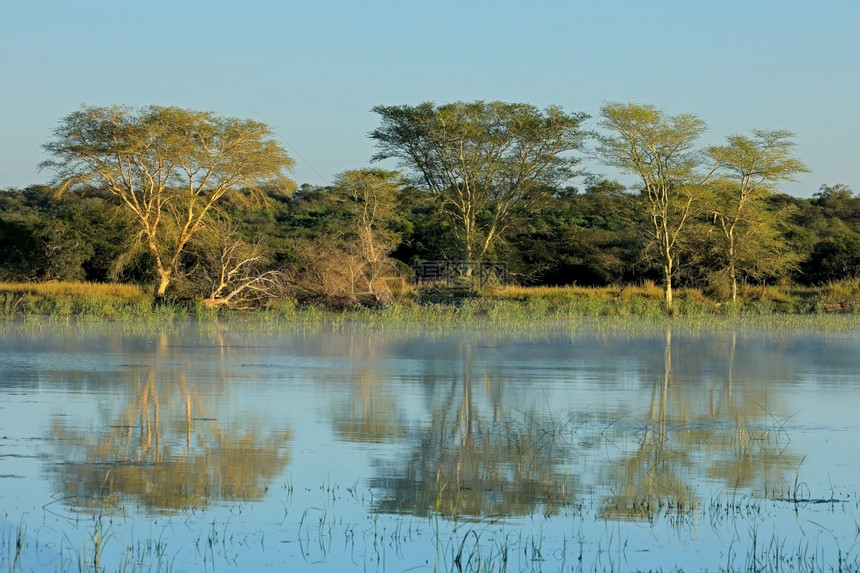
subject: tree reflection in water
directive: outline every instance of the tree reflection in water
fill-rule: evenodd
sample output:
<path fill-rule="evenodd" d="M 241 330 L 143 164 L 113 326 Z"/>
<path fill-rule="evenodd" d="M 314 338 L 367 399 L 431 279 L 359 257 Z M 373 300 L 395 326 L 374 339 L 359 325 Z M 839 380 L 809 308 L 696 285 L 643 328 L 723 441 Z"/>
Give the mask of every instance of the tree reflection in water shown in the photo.
<path fill-rule="evenodd" d="M 124 410 L 104 411 L 96 429 L 71 427 L 62 420 L 55 421 L 53 429 L 62 462 L 53 466 L 54 477 L 66 503 L 73 506 L 102 510 L 122 507 L 127 503 L 134 503 L 156 512 L 203 506 L 220 501 L 245 501 L 261 499 L 266 491 L 266 482 L 281 474 L 290 460 L 291 429 L 283 428 L 265 431 L 258 421 L 241 420 L 222 421 L 206 402 L 215 402 L 217 396 L 203 396 L 195 390 L 182 373 L 158 374 L 158 357 L 166 352 L 166 342 L 161 342 L 146 373 L 132 371 Z M 221 390 L 226 386 L 226 379 L 221 381 Z"/>
<path fill-rule="evenodd" d="M 668 329 L 659 337 L 629 341 L 617 338 L 550 339 L 532 346 L 503 340 L 500 351 L 465 335 L 436 341 L 424 336 L 351 333 L 348 337 L 303 339 L 301 353 L 325 368 L 299 372 L 320 392 L 348 387 L 352 393 L 332 392 L 330 421 L 336 441 L 368 444 L 375 475 L 368 482 L 374 490 L 374 512 L 425 515 L 434 513 L 462 517 L 554 515 L 583 503 L 599 508 L 602 519 L 651 520 L 661 512 L 689 513 L 701 504 L 700 492 L 729 491 L 764 495 L 793 474 L 801 460 L 789 451 L 780 424 L 779 388 L 757 382 L 758 369 L 768 369 L 768 380 L 790 380 L 783 351 L 736 361 L 736 336 L 684 337 L 677 343 Z M 290 462 L 291 431 L 283 426 L 266 426 L 262 420 L 242 418 L 234 405 L 218 405 L 231 385 L 230 368 L 222 368 L 221 380 L 195 384 L 190 368 L 163 366 L 178 358 L 159 345 L 150 363 L 130 371 L 122 408 L 102 410 L 94 430 L 58 418 L 54 428 L 63 462 L 52 469 L 59 489 L 74 505 L 100 507 L 134 502 L 159 512 L 229 500 L 262 499 L 266 482 L 278 478 Z"/>
<path fill-rule="evenodd" d="M 347 340 L 342 342 L 345 354 L 349 356 L 353 365 L 349 375 L 350 387 L 354 389 L 353 395 L 335 405 L 332 417 L 335 433 L 339 438 L 349 442 L 368 443 L 382 443 L 400 441 L 406 432 L 406 422 L 398 413 L 398 404 L 394 392 L 388 391 L 389 380 L 385 371 L 378 368 L 385 362 L 386 343 L 383 338 L 373 336 L 361 337 L 349 336 Z"/>
<path fill-rule="evenodd" d="M 425 386 L 431 391 L 430 406 L 432 412 L 429 426 L 413 432 L 407 439 L 412 442 L 412 454 L 403 457 L 403 467 L 381 468 L 380 475 L 371 484 L 388 492 L 375 509 L 380 512 L 425 515 L 432 512 L 458 516 L 529 515 L 539 508 L 548 515 L 556 513 L 561 505 L 570 501 L 569 494 L 575 491 L 575 478 L 563 472 L 563 465 L 575 455 L 574 447 L 563 435 L 560 427 L 544 419 L 534 411 L 506 411 L 503 402 L 503 377 L 485 370 L 477 377 L 482 383 L 476 383 L 472 345 L 462 344 L 462 371 L 452 376 L 448 388 L 439 394 L 435 390 L 444 389 L 436 375 L 427 375 Z"/>
<path fill-rule="evenodd" d="M 514 408 L 504 403 L 510 397 L 504 365 L 494 369 L 473 356 L 475 349 L 469 342 L 460 344 L 460 371 L 426 374 L 428 422 L 417 426 L 398 426 L 390 416 L 397 404 L 386 404 L 384 419 L 375 422 L 373 408 L 360 411 L 363 428 L 385 428 L 384 435 L 403 434 L 409 453 L 391 462 L 380 462 L 372 484 L 385 492 L 375 509 L 380 512 L 425 515 L 435 512 L 462 517 L 552 515 L 569 503 L 597 502 L 602 518 L 612 520 L 653 520 L 660 512 L 690 513 L 701 505 L 696 485 L 704 480 L 722 489 L 764 495 L 798 467 L 802 460 L 788 451 L 786 438 L 768 404 L 768 387 L 754 383 L 735 384 L 735 334 L 726 342 L 708 342 L 706 356 L 701 356 L 702 347 L 673 347 L 671 328 L 666 328 L 658 373 L 645 362 L 641 367 L 641 384 L 651 384 L 650 403 L 642 418 L 615 410 L 561 411 L 562 404 L 527 405 L 514 399 Z M 364 372 L 359 399 L 366 405 L 373 390 L 373 377 Z M 352 433 L 350 440 L 384 440 L 378 431 L 371 434 Z M 576 397 L 569 397 L 568 404 L 578 405 Z M 747 368 L 742 376 L 754 376 Z M 392 400 L 396 392 L 384 393 Z"/>
<path fill-rule="evenodd" d="M 604 479 L 611 493 L 605 500 L 602 515 L 605 519 L 653 519 L 661 513 L 688 514 L 697 510 L 701 501 L 695 493 L 695 481 L 706 479 L 718 483 L 725 489 L 749 488 L 758 482 L 763 485 L 762 495 L 787 472 L 797 467 L 801 460 L 787 451 L 787 441 L 778 428 L 768 424 L 772 413 L 762 406 L 767 404 L 767 388 L 759 384 L 745 384 L 739 391 L 733 386 L 737 335 L 732 333 L 723 379 L 700 372 L 691 376 L 689 370 L 678 384 L 673 375 L 673 354 L 684 358 L 686 367 L 694 366 L 703 356 L 687 355 L 685 350 L 673 351 L 671 326 L 666 326 L 662 376 L 654 376 L 648 418 L 637 427 L 631 428 L 637 446 L 607 465 Z M 701 407 L 705 401 L 710 407 Z"/>

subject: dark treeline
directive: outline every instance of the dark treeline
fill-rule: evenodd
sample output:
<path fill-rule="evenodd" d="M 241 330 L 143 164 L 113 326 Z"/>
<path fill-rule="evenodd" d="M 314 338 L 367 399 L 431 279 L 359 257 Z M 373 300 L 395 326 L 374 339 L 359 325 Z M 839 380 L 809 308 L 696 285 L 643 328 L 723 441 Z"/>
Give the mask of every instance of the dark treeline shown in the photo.
<path fill-rule="evenodd" d="M 691 146 L 704 125 L 693 116 L 666 116 L 651 106 L 608 104 L 603 111 L 604 136 L 587 135 L 581 127 L 588 116 L 516 104 L 465 103 L 375 108 L 382 125 L 371 134 L 381 151 L 374 159 L 398 158 L 403 171 L 367 168 L 341 173 L 331 185 L 293 187 L 281 174 L 292 162 L 270 139 L 267 126 L 172 108 L 85 108 L 65 118 L 46 147 L 54 158 L 45 164 L 58 174 L 53 184 L 0 191 L 0 281 L 85 280 L 155 284 L 157 295 L 203 299 L 213 306 L 247 304 L 277 295 L 340 306 L 383 301 L 397 295 L 397 284 L 417 261 L 495 261 L 505 264 L 513 280 L 522 285 L 619 285 L 649 281 L 696 287 L 719 300 L 732 300 L 733 285 L 818 284 L 860 277 L 860 199 L 845 185 L 822 186 L 810 200 L 779 193 L 777 183 L 806 168 L 790 156 L 790 133 L 757 131 L 754 138 L 737 137 L 724 146 L 696 150 Z M 172 142 L 157 148 L 198 162 L 186 170 L 192 199 L 182 198 L 182 173 L 158 172 L 165 184 L 146 195 L 143 183 L 154 181 L 144 163 L 187 165 L 181 161 L 152 160 L 152 140 Z M 599 175 L 579 173 L 577 164 L 591 136 L 605 162 L 640 178 L 642 185 L 629 188 Z M 235 164 L 207 163 L 194 141 L 211 138 L 205 149 L 250 138 L 257 147 L 242 150 Z M 126 140 L 119 152 L 106 151 L 104 142 L 82 140 L 82 133 L 101 137 L 120 123 Z M 122 170 L 134 141 L 149 141 L 137 157 L 137 173 Z M 769 166 L 746 169 L 743 162 L 752 150 L 765 159 L 777 148 Z M 196 138 L 168 139 L 164 125 L 196 130 Z M 671 153 L 647 140 L 655 133 L 671 142 Z M 161 211 L 141 212 L 147 196 Z M 755 209 L 735 207 L 744 200 L 757 201 Z M 642 142 L 643 155 L 623 156 Z M 669 198 L 660 214 L 660 186 Z M 660 166 L 656 177 L 641 165 Z M 111 168 L 127 177 L 119 181 L 111 177 Z"/>
<path fill-rule="evenodd" d="M 639 229 L 645 222 L 638 198 L 613 181 L 598 180 L 581 189 L 571 187 L 555 190 L 539 210 L 518 213 L 503 241 L 495 245 L 488 258 L 506 263 L 513 278 L 523 285 L 568 285 L 599 286 L 660 280 L 659 270 L 647 251 L 647 241 Z M 144 252 L 128 257 L 136 230 L 117 201 L 104 193 L 68 194 L 58 198 L 53 190 L 42 185 L 5 190 L 0 195 L 0 276 L 7 281 L 83 280 L 152 283 L 156 277 Z M 336 188 L 302 185 L 291 198 L 280 198 L 263 208 L 231 211 L 234 225 L 246 243 L 262 242 L 266 256 L 264 268 L 300 270 L 310 256 L 320 263 L 328 256 L 333 266 L 344 266 L 357 241 L 356 217 Z M 760 277 L 750 284 L 772 283 L 786 279 L 806 286 L 860 277 L 860 199 L 844 186 L 824 186 L 809 200 L 778 193 L 768 200 L 773 212 L 792 213 L 781 225 L 783 241 L 791 246 L 797 262 L 782 273 Z M 408 186 L 398 190 L 395 206 L 385 223 L 392 239 L 390 256 L 406 269 L 417 260 L 444 260 L 458 257 L 457 242 L 447 223 L 436 214 L 430 194 Z M 688 244 L 677 280 L 679 285 L 701 287 L 726 296 L 728 286 L 710 256 L 711 221 L 703 220 Z"/>

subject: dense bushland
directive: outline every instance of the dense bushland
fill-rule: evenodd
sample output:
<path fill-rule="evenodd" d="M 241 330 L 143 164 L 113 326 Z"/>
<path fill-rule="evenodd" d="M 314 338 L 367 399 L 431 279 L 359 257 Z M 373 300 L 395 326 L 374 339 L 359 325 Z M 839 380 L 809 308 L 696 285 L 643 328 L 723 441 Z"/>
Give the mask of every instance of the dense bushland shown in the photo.
<path fill-rule="evenodd" d="M 672 284 L 688 309 L 696 297 L 716 307 L 771 300 L 780 310 L 849 310 L 860 273 L 860 200 L 847 185 L 823 186 L 808 200 L 779 193 L 778 184 L 807 169 L 793 154 L 792 133 L 754 129 L 752 136 L 731 136 L 723 146 L 695 147 L 705 123 L 691 115 L 668 116 L 653 106 L 609 103 L 602 111 L 602 133 L 585 132 L 586 114 L 497 102 L 456 103 L 443 105 L 377 107 L 383 124 L 371 134 L 381 151 L 374 159 L 395 158 L 401 162 L 402 172 L 367 167 L 342 173 L 328 186 L 294 185 L 285 175 L 293 163 L 263 124 L 175 108 L 84 108 L 64 118 L 46 148 L 54 157 L 45 163 L 56 175 L 51 185 L 0 190 L 0 282 L 75 281 L 137 285 L 166 300 L 205 307 L 258 308 L 286 300 L 336 309 L 424 300 L 421 295 L 474 295 L 498 285 L 474 273 L 475 265 L 490 261 L 506 271 L 507 284 L 538 287 L 600 287 L 621 293 L 642 285 L 661 285 L 665 306 L 672 309 Z M 597 156 L 640 179 L 631 189 L 598 174 L 577 171 L 593 138 Z M 415 286 L 412 267 L 422 261 L 453 263 L 442 280 Z M 774 286 L 790 304 L 776 302 Z"/>

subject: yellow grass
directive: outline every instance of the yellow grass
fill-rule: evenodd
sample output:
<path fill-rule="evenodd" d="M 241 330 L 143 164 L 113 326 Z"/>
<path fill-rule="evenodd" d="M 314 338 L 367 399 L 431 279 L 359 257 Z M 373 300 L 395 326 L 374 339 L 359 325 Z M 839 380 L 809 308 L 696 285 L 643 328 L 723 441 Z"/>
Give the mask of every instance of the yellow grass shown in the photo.
<path fill-rule="evenodd" d="M 127 299 L 139 299 L 148 296 L 140 286 L 129 284 L 107 283 L 94 283 L 75 281 L 50 281 L 38 283 L 20 283 L 0 282 L 0 293 L 6 292 L 47 296 L 65 295 L 70 296 L 84 296 L 111 297 Z"/>
<path fill-rule="evenodd" d="M 598 287 L 568 286 L 536 286 L 532 287 L 516 286 L 506 286 L 495 289 L 487 293 L 495 297 L 502 298 L 544 297 L 551 298 L 574 298 L 583 297 L 599 300 L 626 300 L 633 297 L 641 297 L 661 299 L 664 293 L 662 288 L 652 282 L 647 282 L 642 285 L 633 285 Z"/>

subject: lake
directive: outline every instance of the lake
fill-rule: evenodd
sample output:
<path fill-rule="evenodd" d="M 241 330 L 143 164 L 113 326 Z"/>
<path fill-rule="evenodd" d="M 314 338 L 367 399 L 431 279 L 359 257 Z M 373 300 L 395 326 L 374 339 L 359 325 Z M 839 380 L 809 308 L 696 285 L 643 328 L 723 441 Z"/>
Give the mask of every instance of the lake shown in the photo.
<path fill-rule="evenodd" d="M 344 323 L 274 331 L 235 323 L 133 328 L 109 324 L 4 324 L 0 341 L 0 569 L 12 571 L 242 571 L 719 570 L 860 568 L 860 497 L 860 337 L 856 332 L 779 329 L 599 328 L 522 333 L 483 329 L 416 333 Z"/>

